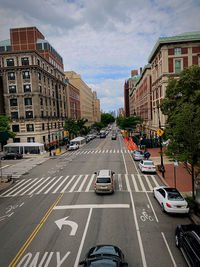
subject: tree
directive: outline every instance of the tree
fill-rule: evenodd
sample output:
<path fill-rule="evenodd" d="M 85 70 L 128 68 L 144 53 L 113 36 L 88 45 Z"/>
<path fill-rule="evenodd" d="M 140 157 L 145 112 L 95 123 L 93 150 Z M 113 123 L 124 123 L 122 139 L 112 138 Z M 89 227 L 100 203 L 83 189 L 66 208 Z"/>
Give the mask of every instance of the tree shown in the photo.
<path fill-rule="evenodd" d="M 137 116 L 131 116 L 126 118 L 122 117 L 117 117 L 117 124 L 121 129 L 126 130 L 126 129 L 131 130 L 135 129 L 138 123 L 141 123 L 142 120 L 141 117 Z"/>
<path fill-rule="evenodd" d="M 96 129 L 98 132 L 103 128 L 104 128 L 104 124 L 101 122 L 95 122 L 92 126 L 92 128 Z"/>
<path fill-rule="evenodd" d="M 71 118 L 67 118 L 65 121 L 65 124 L 63 128 L 67 131 L 69 132 L 69 139 L 73 138 L 72 137 L 72 134 L 76 136 L 77 136 L 78 130 L 79 130 L 77 124 L 75 120 Z"/>
<path fill-rule="evenodd" d="M 200 67 L 196 66 L 192 66 L 185 69 L 181 72 L 179 80 L 175 80 L 174 78 L 170 78 L 166 89 L 166 95 L 162 102 L 160 106 L 163 114 L 167 115 L 167 127 L 165 131 L 166 138 L 171 140 L 167 148 L 167 155 L 176 160 L 183 162 L 184 166 L 191 176 L 192 180 L 192 194 L 194 199 L 194 188 L 195 180 L 200 172 L 200 101 Z"/>
<path fill-rule="evenodd" d="M 101 113 L 101 124 L 102 122 L 105 128 L 109 123 L 111 123 L 115 121 L 115 119 L 111 114 L 107 113 L 103 113 L 102 115 Z"/>
<path fill-rule="evenodd" d="M 13 138 L 17 135 L 15 134 L 14 133 L 10 131 L 10 127 L 9 122 L 11 119 L 11 117 L 3 115 L 0 115 L 0 142 L 2 146 L 4 145 L 9 138 Z"/>
<path fill-rule="evenodd" d="M 80 118 L 82 119 L 78 119 L 76 123 L 77 125 L 79 135 L 85 135 L 85 132 L 87 135 L 88 129 L 87 128 L 89 127 L 85 126 L 85 123 L 88 122 L 88 119 Z"/>

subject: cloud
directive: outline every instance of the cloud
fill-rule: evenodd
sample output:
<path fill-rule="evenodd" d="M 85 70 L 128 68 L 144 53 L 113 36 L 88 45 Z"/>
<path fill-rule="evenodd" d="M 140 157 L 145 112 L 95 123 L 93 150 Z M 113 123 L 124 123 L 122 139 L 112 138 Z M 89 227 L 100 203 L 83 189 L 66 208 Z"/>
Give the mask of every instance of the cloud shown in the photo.
<path fill-rule="evenodd" d="M 103 110 L 110 110 L 110 107 L 118 107 L 120 103 L 123 107 L 123 81 L 128 78 L 132 69 L 138 69 L 146 64 L 149 56 L 158 38 L 162 36 L 170 36 L 190 31 L 196 31 L 200 30 L 199 12 L 200 12 L 200 2 L 195 0 L 143 0 L 139 1 L 129 0 L 31 0 L 0 0 L 1 9 L 0 14 L 1 40 L 9 39 L 9 29 L 16 27 L 36 26 L 63 58 L 65 70 L 73 70 L 81 75 L 84 81 L 89 84 L 93 90 L 97 89 L 101 102 Z M 118 99 L 110 99 L 111 95 L 113 96 L 113 88 L 117 88 Z"/>

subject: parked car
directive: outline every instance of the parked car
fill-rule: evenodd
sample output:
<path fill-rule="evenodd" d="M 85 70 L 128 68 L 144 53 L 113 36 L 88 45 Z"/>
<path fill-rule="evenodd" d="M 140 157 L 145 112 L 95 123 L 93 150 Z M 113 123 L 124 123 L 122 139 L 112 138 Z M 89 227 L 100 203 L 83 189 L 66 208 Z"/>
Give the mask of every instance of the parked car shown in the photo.
<path fill-rule="evenodd" d="M 113 193 L 114 191 L 114 182 L 113 180 L 114 172 L 110 170 L 100 170 L 97 172 L 94 173 L 97 174 L 95 181 L 94 188 L 96 193 Z"/>
<path fill-rule="evenodd" d="M 188 266 L 195 267 L 199 267 L 200 265 L 200 225 L 190 224 L 188 225 L 178 225 L 175 232 L 175 239 L 176 245 L 181 251 L 185 259 L 188 264 Z"/>
<path fill-rule="evenodd" d="M 138 150 L 134 150 L 132 154 L 132 156 L 135 161 L 142 160 L 144 159 L 144 153 L 142 151 Z"/>
<path fill-rule="evenodd" d="M 153 194 L 161 206 L 163 212 L 174 213 L 186 213 L 186 215 L 189 211 L 189 207 L 187 202 L 176 188 L 172 188 L 164 186 L 161 186 L 153 188 Z"/>
<path fill-rule="evenodd" d="M 121 267 L 128 266 L 128 264 L 129 263 L 125 262 L 124 255 L 119 247 L 111 245 L 100 245 L 92 247 L 86 255 L 85 259 L 78 264 L 80 265 L 84 265 L 84 267 L 95 266 L 112 266 Z"/>
<path fill-rule="evenodd" d="M 1 157 L 2 160 L 11 159 L 16 159 L 14 160 L 18 159 L 22 159 L 23 158 L 23 154 L 16 152 L 8 152 Z"/>
<path fill-rule="evenodd" d="M 117 134 L 112 134 L 111 139 L 112 140 L 116 140 L 117 138 Z"/>
<path fill-rule="evenodd" d="M 73 144 L 69 146 L 68 150 L 77 150 L 79 147 L 79 145 L 77 144 Z"/>
<path fill-rule="evenodd" d="M 152 160 L 142 160 L 138 163 L 140 164 L 138 165 L 142 173 L 143 172 L 154 172 L 154 173 L 156 172 L 156 168 Z"/>

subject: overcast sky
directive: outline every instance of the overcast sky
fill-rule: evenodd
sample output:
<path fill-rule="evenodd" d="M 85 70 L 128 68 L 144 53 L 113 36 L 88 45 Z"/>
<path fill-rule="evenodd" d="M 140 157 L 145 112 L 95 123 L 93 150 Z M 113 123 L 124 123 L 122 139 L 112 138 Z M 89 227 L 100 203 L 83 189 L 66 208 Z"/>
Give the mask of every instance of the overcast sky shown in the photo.
<path fill-rule="evenodd" d="M 85 83 L 92 88 L 93 91 L 97 91 L 97 95 L 101 102 L 101 109 L 106 112 L 113 110 L 117 110 L 124 106 L 123 93 L 123 89 L 124 81 L 130 77 L 130 73 L 132 69 L 139 69 L 148 63 L 147 61 L 153 47 L 159 37 L 170 36 L 190 31 L 200 31 L 200 0 L 89 0 L 0 0 L 0 40 L 10 39 L 9 29 L 19 27 L 35 26 L 42 32 L 45 37 L 63 58 L 65 71 L 72 70 L 80 74 Z"/>

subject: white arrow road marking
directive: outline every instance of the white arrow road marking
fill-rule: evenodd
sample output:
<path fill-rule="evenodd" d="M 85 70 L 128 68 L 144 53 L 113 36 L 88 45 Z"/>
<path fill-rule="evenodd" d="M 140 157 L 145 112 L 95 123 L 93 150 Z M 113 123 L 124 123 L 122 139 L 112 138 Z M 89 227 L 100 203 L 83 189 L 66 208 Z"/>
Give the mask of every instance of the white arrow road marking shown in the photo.
<path fill-rule="evenodd" d="M 71 226 L 72 229 L 70 233 L 70 236 L 74 236 L 76 233 L 78 226 L 78 224 L 72 221 L 68 220 L 67 220 L 69 216 L 68 215 L 67 217 L 60 219 L 56 221 L 55 222 L 60 230 L 61 230 L 63 225 L 67 225 Z"/>

